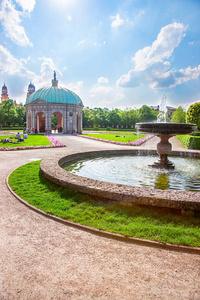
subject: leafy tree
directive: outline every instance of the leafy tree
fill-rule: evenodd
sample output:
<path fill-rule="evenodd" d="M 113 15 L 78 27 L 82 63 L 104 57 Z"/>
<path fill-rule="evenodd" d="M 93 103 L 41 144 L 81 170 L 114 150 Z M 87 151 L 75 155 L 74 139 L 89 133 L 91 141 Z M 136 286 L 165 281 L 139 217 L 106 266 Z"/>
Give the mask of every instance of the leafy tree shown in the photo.
<path fill-rule="evenodd" d="M 139 109 L 131 109 L 127 108 L 124 110 L 120 110 L 116 108 L 117 109 L 110 110 L 107 108 L 99 108 L 95 107 L 94 109 L 90 109 L 89 107 L 84 108 L 83 111 L 83 127 L 91 127 L 89 128 L 99 127 L 103 128 L 110 127 L 117 127 L 119 126 L 127 128 L 134 128 L 136 123 L 139 122 L 143 122 L 152 121 L 157 119 L 157 113 L 154 111 L 149 107 L 145 105 Z"/>
<path fill-rule="evenodd" d="M 186 116 L 186 122 L 188 123 L 192 123 L 197 124 L 197 126 L 200 130 L 200 102 L 197 102 L 191 105 L 190 106 L 187 111 Z"/>
<path fill-rule="evenodd" d="M 113 109 L 115 110 L 110 111 L 109 116 L 109 126 L 112 127 L 116 127 L 120 125 L 120 121 L 119 110 L 117 109 Z"/>
<path fill-rule="evenodd" d="M 3 110 L 1 105 L 0 107 L 0 125 L 4 125 L 4 115 Z"/>
<path fill-rule="evenodd" d="M 9 126 L 13 123 L 17 116 L 16 108 L 13 100 L 11 99 L 6 99 L 8 100 L 3 100 L 1 107 L 1 108 L 3 115 L 3 123 L 7 124 Z"/>
<path fill-rule="evenodd" d="M 92 127 L 90 128 L 94 127 L 95 121 L 94 111 L 91 108 L 90 110 L 88 106 L 87 108 L 84 108 L 83 111 L 83 127 Z"/>
<path fill-rule="evenodd" d="M 14 122 L 18 124 L 19 125 L 23 125 L 26 120 L 26 108 L 23 106 L 17 106 L 16 109 L 16 116 Z"/>
<path fill-rule="evenodd" d="M 185 123 L 186 121 L 186 113 L 184 109 L 180 106 L 175 110 L 175 111 L 172 116 L 171 121 L 171 122 L 178 123 Z"/>
<path fill-rule="evenodd" d="M 148 122 L 153 121 L 157 119 L 157 116 L 155 112 L 148 106 L 147 105 L 143 105 L 139 110 L 139 121 L 142 122 Z"/>

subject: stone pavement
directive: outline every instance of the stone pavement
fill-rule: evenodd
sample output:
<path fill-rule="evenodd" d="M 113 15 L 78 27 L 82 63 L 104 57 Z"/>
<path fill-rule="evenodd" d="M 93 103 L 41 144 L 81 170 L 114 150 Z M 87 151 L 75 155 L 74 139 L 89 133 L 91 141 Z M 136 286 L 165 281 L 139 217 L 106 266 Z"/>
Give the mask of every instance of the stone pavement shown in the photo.
<path fill-rule="evenodd" d="M 87 150 L 116 149 L 124 147 L 80 138 L 75 136 L 59 135 L 55 137 L 66 144 L 67 148 L 43 149 L 0 152 L 1 159 L 0 166 L 0 188 L 1 192 L 0 201 L 0 285 L 0 299 L 77 299 L 185 299 L 200 299 L 200 259 L 199 255 L 178 252 L 125 243 L 102 237 L 71 227 L 66 226 L 43 216 L 31 210 L 19 202 L 7 189 L 5 181 L 10 172 L 19 166 L 28 162 L 57 154 L 65 154 L 74 150 Z M 155 138 L 144 144 L 140 148 L 154 147 Z M 173 150 L 180 149 L 180 144 L 173 142 Z"/>

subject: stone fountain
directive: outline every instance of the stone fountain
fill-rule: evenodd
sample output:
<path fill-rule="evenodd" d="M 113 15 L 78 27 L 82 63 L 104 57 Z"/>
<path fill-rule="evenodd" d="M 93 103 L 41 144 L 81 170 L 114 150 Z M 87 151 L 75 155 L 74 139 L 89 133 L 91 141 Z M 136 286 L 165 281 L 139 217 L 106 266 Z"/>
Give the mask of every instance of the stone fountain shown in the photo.
<path fill-rule="evenodd" d="M 174 190 L 163 190 L 155 188 L 151 188 L 146 185 L 142 186 L 127 185 L 99 180 L 77 175 L 65 170 L 64 167 L 80 160 L 88 160 L 96 158 L 127 156 L 141 156 L 152 156 L 156 155 L 156 150 L 138 149 L 123 149 L 119 148 L 114 150 L 106 150 L 86 151 L 80 152 L 80 150 L 64 155 L 58 155 L 52 158 L 52 156 L 43 160 L 40 165 L 40 170 L 44 177 L 57 185 L 97 197 L 107 200 L 112 200 L 117 201 L 121 204 L 130 207 L 137 205 L 143 205 L 176 209 L 181 210 L 182 213 L 193 214 L 200 211 L 200 191 Z M 192 132 L 195 126 L 194 124 L 179 124 L 160 122 L 162 123 L 141 123 L 137 124 L 138 130 L 145 133 L 150 133 L 160 137 L 161 141 L 158 143 L 157 150 L 160 157 L 159 161 L 154 163 L 152 167 L 161 168 L 173 169 L 174 167 L 173 163 L 169 162 L 168 157 L 171 152 L 171 145 L 168 140 L 171 137 L 177 134 L 187 134 Z M 172 153 L 173 156 L 180 156 L 183 158 L 193 158 L 200 159 L 200 151 L 178 151 L 178 153 Z M 176 171 L 166 172 L 167 173 L 172 173 Z M 101 178 L 104 179 L 104 173 Z"/>
<path fill-rule="evenodd" d="M 175 166 L 174 166 L 173 162 L 169 161 L 168 156 L 171 154 L 172 150 L 172 146 L 169 140 L 172 136 L 179 135 L 184 135 L 192 133 L 196 127 L 196 125 L 195 124 L 183 123 L 174 123 L 166 122 L 166 98 L 165 94 L 162 98 L 162 99 L 157 120 L 159 120 L 157 122 L 138 123 L 136 124 L 136 128 L 140 133 L 151 134 L 158 136 L 160 138 L 160 142 L 157 145 L 157 152 L 159 156 L 159 160 L 155 161 L 150 167 L 157 168 L 174 169 Z"/>

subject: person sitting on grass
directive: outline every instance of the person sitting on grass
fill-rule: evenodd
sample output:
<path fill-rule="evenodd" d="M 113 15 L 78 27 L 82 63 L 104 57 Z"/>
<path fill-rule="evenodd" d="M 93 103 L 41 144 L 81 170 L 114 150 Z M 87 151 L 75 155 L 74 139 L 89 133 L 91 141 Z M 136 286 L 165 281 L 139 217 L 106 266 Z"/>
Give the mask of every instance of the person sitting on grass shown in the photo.
<path fill-rule="evenodd" d="M 16 134 L 16 139 L 18 139 L 18 142 L 21 142 L 25 140 L 22 138 L 21 137 L 19 131 L 17 135 Z"/>

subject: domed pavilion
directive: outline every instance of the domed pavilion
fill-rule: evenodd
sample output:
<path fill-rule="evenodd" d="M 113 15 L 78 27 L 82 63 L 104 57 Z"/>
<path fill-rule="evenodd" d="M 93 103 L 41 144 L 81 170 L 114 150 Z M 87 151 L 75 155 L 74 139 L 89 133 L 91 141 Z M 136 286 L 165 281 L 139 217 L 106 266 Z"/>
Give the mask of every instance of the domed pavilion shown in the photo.
<path fill-rule="evenodd" d="M 82 101 L 78 95 L 71 91 L 65 88 L 58 87 L 58 80 L 56 80 L 56 73 L 54 70 L 54 78 L 52 81 L 52 87 L 45 87 L 38 90 L 34 92 L 34 85 L 30 83 L 28 90 L 25 106 L 27 110 L 26 115 L 27 128 L 29 128 L 30 132 L 37 128 L 37 132 L 42 132 L 51 133 L 52 129 L 52 115 L 57 116 L 58 120 L 58 131 L 61 132 L 70 134 L 75 133 L 82 133 L 82 113 L 83 105 Z"/>

